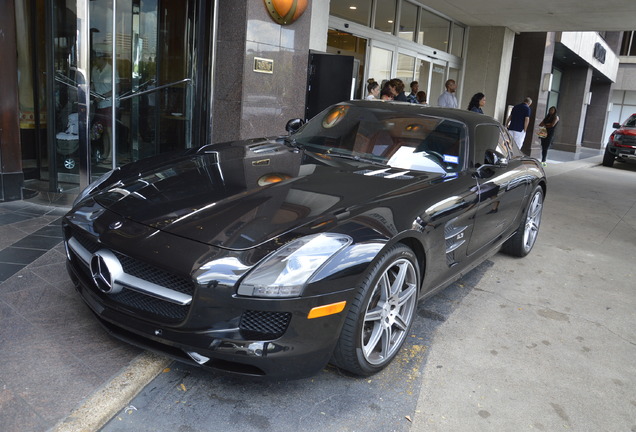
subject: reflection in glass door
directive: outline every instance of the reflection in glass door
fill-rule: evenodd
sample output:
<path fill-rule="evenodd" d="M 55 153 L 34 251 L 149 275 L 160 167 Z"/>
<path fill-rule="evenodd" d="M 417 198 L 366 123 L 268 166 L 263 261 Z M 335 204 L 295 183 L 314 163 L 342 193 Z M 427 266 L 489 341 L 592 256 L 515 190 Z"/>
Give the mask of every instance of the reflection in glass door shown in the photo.
<path fill-rule="evenodd" d="M 187 47 L 193 45 L 193 20 L 194 2 L 147 0 L 119 1 L 105 0 L 90 1 L 91 111 L 89 118 L 92 173 L 98 174 L 119 165 L 168 151 L 192 146 L 192 113 L 193 109 L 192 88 L 193 67 L 191 54 Z"/>
<path fill-rule="evenodd" d="M 203 95 L 210 94 L 209 53 L 212 28 L 210 24 L 214 2 L 199 0 L 95 0 L 88 1 L 61 0 L 48 2 L 52 18 L 47 24 L 49 39 L 47 62 L 49 94 L 55 96 L 46 101 L 49 115 L 48 151 L 43 151 L 40 163 L 52 190 L 73 193 L 103 173 L 119 165 L 157 154 L 204 144 L 209 134 L 209 100 Z M 194 82 L 195 70 L 199 70 L 198 83 Z M 195 100 L 195 92 L 201 96 Z M 193 91 L 195 84 L 199 90 Z"/>
<path fill-rule="evenodd" d="M 78 108 L 78 64 L 76 32 L 77 20 L 76 4 L 75 0 L 53 2 L 53 18 L 48 24 L 52 36 L 49 41 L 47 60 L 47 77 L 50 81 L 46 84 L 54 89 L 46 100 L 48 116 L 47 131 L 47 151 L 40 152 L 43 157 L 39 161 L 42 168 L 41 179 L 49 179 L 49 191 L 62 192 L 77 192 L 79 184 L 79 164 L 80 146 Z"/>

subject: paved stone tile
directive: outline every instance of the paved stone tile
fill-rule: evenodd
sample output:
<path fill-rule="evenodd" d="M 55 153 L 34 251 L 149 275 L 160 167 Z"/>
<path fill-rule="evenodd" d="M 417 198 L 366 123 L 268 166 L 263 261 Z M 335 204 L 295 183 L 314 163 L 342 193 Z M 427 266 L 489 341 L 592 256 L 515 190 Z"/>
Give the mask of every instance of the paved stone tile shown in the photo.
<path fill-rule="evenodd" d="M 18 264 L 0 263 L 0 283 L 8 279 L 26 266 L 23 264 Z"/>
<path fill-rule="evenodd" d="M 22 264 L 24 265 L 29 264 L 39 257 L 44 254 L 45 251 L 37 249 L 24 249 L 12 247 L 11 246 L 0 251 L 0 262 L 4 263 L 15 264 Z"/>

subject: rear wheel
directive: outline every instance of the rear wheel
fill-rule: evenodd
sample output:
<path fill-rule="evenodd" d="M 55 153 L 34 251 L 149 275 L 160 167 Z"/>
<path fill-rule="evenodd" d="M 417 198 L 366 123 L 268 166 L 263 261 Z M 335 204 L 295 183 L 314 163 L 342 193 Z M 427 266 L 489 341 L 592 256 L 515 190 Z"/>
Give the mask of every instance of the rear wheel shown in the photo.
<path fill-rule="evenodd" d="M 522 257 L 526 256 L 532 249 L 538 235 L 541 220 L 543 204 L 543 190 L 540 186 L 536 186 L 530 198 L 528 206 L 525 211 L 522 221 L 515 235 L 506 241 L 502 248 L 503 252 L 513 256 Z"/>
<path fill-rule="evenodd" d="M 614 163 L 615 159 L 615 156 L 609 151 L 607 147 L 606 146 L 603 158 L 602 165 L 608 167 L 612 167 Z"/>
<path fill-rule="evenodd" d="M 419 271 L 416 257 L 412 250 L 403 245 L 396 245 L 387 251 L 373 267 L 368 270 L 349 309 L 341 334 L 333 355 L 333 362 L 339 367 L 357 375 L 368 376 L 381 370 L 389 364 L 397 354 L 404 342 L 414 319 L 419 287 Z"/>

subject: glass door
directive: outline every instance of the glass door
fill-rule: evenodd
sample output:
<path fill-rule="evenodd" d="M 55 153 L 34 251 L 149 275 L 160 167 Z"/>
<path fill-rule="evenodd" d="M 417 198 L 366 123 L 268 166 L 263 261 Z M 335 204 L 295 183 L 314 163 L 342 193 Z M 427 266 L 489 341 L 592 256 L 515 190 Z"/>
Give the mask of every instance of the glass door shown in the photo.
<path fill-rule="evenodd" d="M 78 193 L 79 181 L 80 134 L 78 113 L 79 109 L 78 90 L 82 72 L 78 69 L 77 12 L 75 0 L 66 0 L 46 3 L 52 10 L 52 14 L 46 14 L 51 37 L 46 39 L 51 43 L 46 47 L 47 81 L 47 88 L 53 88 L 53 92 L 47 92 L 46 104 L 48 113 L 46 151 L 40 152 L 41 180 L 48 180 L 49 191 Z"/>
<path fill-rule="evenodd" d="M 416 76 L 419 82 L 419 90 L 426 92 L 426 103 L 431 105 L 430 92 L 431 84 L 430 86 L 431 68 L 432 70 L 430 61 L 418 58 L 416 68 Z"/>
<path fill-rule="evenodd" d="M 75 193 L 101 174 L 122 164 L 162 153 L 205 144 L 208 140 L 210 124 L 209 112 L 211 89 L 211 42 L 214 2 L 203 0 L 46 0 L 50 11 L 47 27 L 50 36 L 47 48 L 47 87 L 52 90 L 46 104 L 50 126 L 47 132 L 48 151 L 43 151 L 41 165 L 48 171 L 43 174 L 53 191 Z"/>
<path fill-rule="evenodd" d="M 194 68 L 191 48 L 194 44 L 194 1 L 130 0 L 95 0 L 90 2 L 91 112 L 89 119 L 92 173 L 98 174 L 119 165 L 168 151 L 192 147 L 193 82 Z"/>
<path fill-rule="evenodd" d="M 447 69 L 446 62 L 437 61 L 433 61 L 432 65 L 430 85 L 430 91 L 428 96 L 429 104 L 432 106 L 438 106 L 437 103 L 438 98 L 445 89 L 444 85 L 447 78 L 446 77 Z"/>

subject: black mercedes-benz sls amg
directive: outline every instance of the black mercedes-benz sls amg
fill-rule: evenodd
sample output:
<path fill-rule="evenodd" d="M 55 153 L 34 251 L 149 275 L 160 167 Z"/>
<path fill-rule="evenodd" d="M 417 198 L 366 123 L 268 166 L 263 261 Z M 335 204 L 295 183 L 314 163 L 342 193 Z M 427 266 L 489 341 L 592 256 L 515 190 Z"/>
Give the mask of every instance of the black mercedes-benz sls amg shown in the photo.
<path fill-rule="evenodd" d="M 424 107 L 410 104 L 375 101 L 353 101 L 332 106 L 305 124 L 298 120 L 288 122 L 289 135 L 216 144 L 135 162 L 111 171 L 83 191 L 63 221 L 69 273 L 83 299 L 109 332 L 130 343 L 208 368 L 246 375 L 286 379 L 313 375 L 328 363 L 364 377 L 385 368 L 399 351 L 416 316 L 416 303 L 456 280 L 499 250 L 520 257 L 529 254 L 537 238 L 546 188 L 545 172 L 537 161 L 520 153 L 504 127 L 491 117 L 462 110 Z"/>

